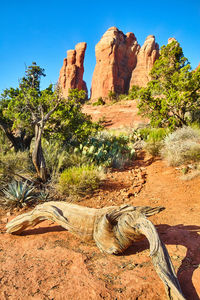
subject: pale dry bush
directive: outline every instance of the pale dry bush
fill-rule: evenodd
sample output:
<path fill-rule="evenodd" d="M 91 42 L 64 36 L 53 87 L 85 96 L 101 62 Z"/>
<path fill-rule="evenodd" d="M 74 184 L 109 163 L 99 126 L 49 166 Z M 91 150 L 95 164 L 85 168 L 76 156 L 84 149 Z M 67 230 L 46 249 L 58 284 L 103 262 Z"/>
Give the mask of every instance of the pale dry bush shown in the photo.
<path fill-rule="evenodd" d="M 31 175 L 33 170 L 33 168 L 30 156 L 28 151 L 21 152 L 17 152 L 11 151 L 5 154 L 1 153 L 0 154 L 0 178 L 5 178 L 5 179 L 14 177 L 15 174 L 28 175 L 26 174 Z"/>
<path fill-rule="evenodd" d="M 163 147 L 161 151 L 161 156 L 167 161 L 169 165 L 176 166 L 189 162 L 193 162 L 200 161 L 200 131 L 196 129 L 194 129 L 190 127 L 185 127 L 178 129 L 172 133 L 167 136 L 164 140 Z"/>

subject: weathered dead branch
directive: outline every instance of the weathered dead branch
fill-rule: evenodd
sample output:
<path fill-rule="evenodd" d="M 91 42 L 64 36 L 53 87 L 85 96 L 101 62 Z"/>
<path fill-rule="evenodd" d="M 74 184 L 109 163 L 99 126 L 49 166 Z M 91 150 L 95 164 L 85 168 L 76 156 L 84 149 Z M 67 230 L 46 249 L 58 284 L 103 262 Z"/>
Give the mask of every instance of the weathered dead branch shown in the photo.
<path fill-rule="evenodd" d="M 155 269 L 165 286 L 167 297 L 171 300 L 181 300 L 185 299 L 183 295 L 170 258 L 165 245 L 161 242 L 158 234 L 153 224 L 146 218 L 163 210 L 163 207 L 136 207 L 128 205 L 107 207 L 100 209 L 88 208 L 64 202 L 53 202 L 53 201 L 36 206 L 36 208 L 30 212 L 18 216 L 12 220 L 7 225 L 7 232 L 11 233 L 18 234 L 28 227 L 33 226 L 45 220 L 50 220 L 55 222 L 69 231 L 77 235 L 86 241 L 94 241 L 101 251 L 110 254 L 116 254 L 122 252 L 135 242 L 145 237 L 148 239 L 150 246 L 150 253 Z"/>

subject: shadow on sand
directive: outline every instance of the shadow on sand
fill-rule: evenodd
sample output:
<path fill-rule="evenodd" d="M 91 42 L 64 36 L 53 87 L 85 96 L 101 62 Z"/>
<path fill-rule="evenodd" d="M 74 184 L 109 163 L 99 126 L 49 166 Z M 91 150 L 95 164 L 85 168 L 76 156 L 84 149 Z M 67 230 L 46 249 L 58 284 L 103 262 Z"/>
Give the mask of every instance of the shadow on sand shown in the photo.
<path fill-rule="evenodd" d="M 193 284 L 192 279 L 193 273 L 200 265 L 200 226 L 191 225 L 189 226 L 182 225 L 182 224 L 174 226 L 170 226 L 166 224 L 158 225 L 156 227 L 159 233 L 161 239 L 165 245 L 180 245 L 186 247 L 186 254 L 182 261 L 182 262 L 177 272 L 177 276 L 181 286 L 183 293 L 187 300 L 198 300 L 200 299 Z M 132 255 L 142 251 L 149 248 L 148 241 L 145 239 L 137 243 L 136 243 L 125 251 L 124 255 Z"/>
<path fill-rule="evenodd" d="M 198 300 L 200 299 L 198 295 L 192 282 L 193 273 L 200 265 L 200 227 L 192 225 L 188 226 L 182 225 L 171 226 L 166 224 L 158 225 L 156 227 L 159 233 L 161 240 L 167 245 L 183 245 L 186 249 L 186 255 L 183 259 L 181 264 L 177 272 L 177 276 L 181 286 L 183 294 L 184 294 L 187 300 Z M 48 232 L 60 232 L 66 230 L 60 226 L 50 226 L 48 227 L 43 227 L 27 230 L 22 233 L 23 236 L 29 235 L 44 234 Z M 123 255 L 127 256 L 135 254 L 149 248 L 149 245 L 147 239 L 144 239 L 139 242 L 135 243 L 124 252 Z"/>

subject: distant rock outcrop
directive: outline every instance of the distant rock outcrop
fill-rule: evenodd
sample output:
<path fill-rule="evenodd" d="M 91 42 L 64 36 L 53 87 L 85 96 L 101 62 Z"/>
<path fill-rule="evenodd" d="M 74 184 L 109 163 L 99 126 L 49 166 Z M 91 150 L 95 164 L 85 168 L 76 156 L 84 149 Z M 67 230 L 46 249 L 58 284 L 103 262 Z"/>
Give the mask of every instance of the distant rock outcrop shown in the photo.
<path fill-rule="evenodd" d="M 149 35 L 146 39 L 137 56 L 137 64 L 134 70 L 133 70 L 131 79 L 130 84 L 130 89 L 133 85 L 137 85 L 141 87 L 146 86 L 150 79 L 149 73 L 151 70 L 155 62 L 159 57 L 159 45 L 155 42 L 155 38 L 153 35 Z"/>
<path fill-rule="evenodd" d="M 63 65 L 60 71 L 59 82 L 63 97 L 67 97 L 68 95 L 68 90 L 70 89 L 74 89 L 76 88 L 80 90 L 85 90 L 87 94 L 87 88 L 86 84 L 83 80 L 84 66 L 83 67 L 84 61 L 85 53 L 87 45 L 85 42 L 81 42 L 83 43 L 78 43 L 75 48 L 75 50 L 68 50 L 67 53 L 67 58 L 64 59 Z"/>
<path fill-rule="evenodd" d="M 96 64 L 95 69 L 93 74 L 91 92 L 91 99 L 98 99 L 99 96 L 104 98 L 108 96 L 109 91 L 117 92 L 118 94 L 127 93 L 129 89 L 129 85 L 132 72 L 136 65 L 137 59 L 137 54 L 140 48 L 135 37 L 134 33 L 127 33 L 126 35 L 115 27 L 110 27 L 105 33 L 95 48 L 96 58 Z"/>
<path fill-rule="evenodd" d="M 200 67 L 200 62 L 199 64 L 195 70 L 197 71 Z"/>
<path fill-rule="evenodd" d="M 168 40 L 168 44 L 170 44 L 172 42 L 176 42 L 178 41 L 174 38 L 169 38 Z"/>

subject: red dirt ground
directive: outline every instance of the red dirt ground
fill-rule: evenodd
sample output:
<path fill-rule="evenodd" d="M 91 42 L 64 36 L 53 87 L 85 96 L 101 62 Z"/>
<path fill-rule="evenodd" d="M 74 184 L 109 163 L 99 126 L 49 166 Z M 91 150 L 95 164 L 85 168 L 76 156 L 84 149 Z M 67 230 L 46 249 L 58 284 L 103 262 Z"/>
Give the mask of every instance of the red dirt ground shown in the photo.
<path fill-rule="evenodd" d="M 137 106 L 137 102 L 134 100 L 127 100 L 129 101 L 124 101 L 118 102 L 112 105 L 97 106 L 89 105 L 85 105 L 83 108 L 83 112 L 88 114 L 92 116 L 92 120 L 95 121 L 103 120 L 104 121 L 104 125 L 108 128 L 116 129 L 121 128 L 130 128 L 128 127 L 136 128 L 141 125 L 144 124 L 148 123 L 148 120 L 143 118 L 143 119 L 139 116 L 137 114 L 138 111 Z"/>
<path fill-rule="evenodd" d="M 20 236 L 9 235 L 5 231 L 6 222 L 21 212 L 16 212 L 10 216 L 7 212 L 1 210 L 0 227 L 0 299 L 35 299 L 76 300 L 81 299 L 85 300 L 92 299 L 97 300 L 101 299 L 112 300 L 138 299 L 159 300 L 166 299 L 164 287 L 156 273 L 149 257 L 149 249 L 147 240 L 136 243 L 121 256 L 103 255 L 95 246 L 86 244 L 56 224 L 46 221 L 26 231 Z M 200 191 L 200 176 L 188 181 L 180 180 L 181 174 L 180 170 L 170 167 L 158 158 L 153 158 L 144 152 L 139 152 L 137 160 L 133 161 L 132 166 L 122 171 L 114 171 L 108 174 L 105 182 L 100 189 L 91 197 L 87 197 L 78 204 L 93 207 L 100 207 L 128 203 L 134 205 L 164 206 L 166 209 L 158 215 L 152 217 L 151 221 L 155 224 L 162 240 L 166 245 L 174 266 L 184 294 L 187 300 L 195 300 L 200 299 Z"/>

